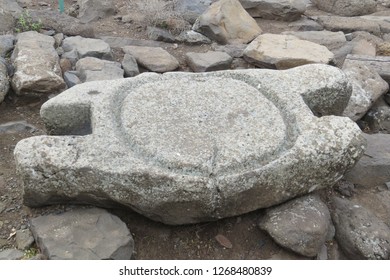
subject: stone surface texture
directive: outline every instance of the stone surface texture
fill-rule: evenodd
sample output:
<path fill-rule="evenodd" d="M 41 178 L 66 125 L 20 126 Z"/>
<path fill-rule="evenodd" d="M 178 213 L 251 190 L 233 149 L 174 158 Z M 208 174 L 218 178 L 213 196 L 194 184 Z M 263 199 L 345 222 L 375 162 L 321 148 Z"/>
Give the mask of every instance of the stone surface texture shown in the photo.
<path fill-rule="evenodd" d="M 123 59 L 121 63 L 126 77 L 132 77 L 137 75 L 140 73 L 139 70 L 138 65 L 136 60 L 133 56 L 129 54 L 125 54 Z"/>
<path fill-rule="evenodd" d="M 22 251 L 15 249 L 7 249 L 0 252 L 0 260 L 19 260 L 23 258 L 24 257 L 24 253 Z"/>
<path fill-rule="evenodd" d="M 351 259 L 389 260 L 390 256 L 390 229 L 384 222 L 378 219 L 375 215 L 365 208 L 346 199 L 335 197 L 333 200 L 334 209 L 331 213 L 334 224 L 336 228 L 336 239 L 345 254 Z"/>
<path fill-rule="evenodd" d="M 261 219 L 259 223 L 260 228 L 268 232 L 273 239 L 280 245 L 304 256 L 313 257 L 317 256 L 320 252 L 325 243 L 329 231 L 331 226 L 331 219 L 329 211 L 325 203 L 322 202 L 320 198 L 314 195 L 309 195 L 295 199 L 283 204 L 267 209 L 266 213 Z"/>
<path fill-rule="evenodd" d="M 213 43 L 212 42 L 209 38 L 198 32 L 192 31 L 194 30 L 190 30 L 188 31 L 184 31 L 177 36 L 175 37 L 175 41 L 180 42 L 178 43 L 183 43 L 191 45 L 209 44 Z"/>
<path fill-rule="evenodd" d="M 363 156 L 357 163 L 345 176 L 348 181 L 368 187 L 374 187 L 379 185 L 383 185 L 387 182 L 390 182 L 390 175 L 388 171 L 390 167 L 390 160 L 388 156 L 390 152 L 390 148 L 388 144 L 390 140 L 390 134 L 363 134 L 367 141 L 367 148 Z"/>
<path fill-rule="evenodd" d="M 60 68 L 58 55 L 54 48 L 54 39 L 49 36 L 41 34 L 35 31 L 30 31 L 28 32 L 20 33 L 17 37 L 18 39 L 12 57 L 15 69 L 15 72 L 11 82 L 14 92 L 19 95 L 38 95 L 58 92 L 65 89 L 66 85 L 62 77 L 62 73 Z"/>
<path fill-rule="evenodd" d="M 186 54 L 186 58 L 187 62 L 191 69 L 195 72 L 205 72 L 212 71 L 225 70 L 230 69 L 230 66 L 233 60 L 231 56 L 224 52 L 210 51 L 206 53 L 198 53 L 190 52 Z"/>
<path fill-rule="evenodd" d="M 353 17 L 331 16 L 317 16 L 317 20 L 326 30 L 333 31 L 338 32 L 336 31 L 341 31 L 347 34 L 352 32 L 359 31 L 363 31 L 371 33 L 380 36 L 382 32 L 381 26 L 378 22 L 366 19 L 359 17 Z"/>
<path fill-rule="evenodd" d="M 342 68 L 351 81 L 353 89 L 351 97 L 348 104 L 343 113 L 343 115 L 351 118 L 352 120 L 356 121 L 363 117 L 377 99 L 389 90 L 389 84 L 381 78 L 376 71 L 360 62 L 348 60 L 344 64 Z"/>
<path fill-rule="evenodd" d="M 313 4 L 314 4 L 320 9 L 324 11 L 343 16 L 356 16 L 370 14 L 376 11 L 377 2 L 374 0 L 316 0 L 311 0 Z"/>
<path fill-rule="evenodd" d="M 384 56 L 379 56 L 357 55 L 353 55 L 349 54 L 346 58 L 344 63 L 348 63 L 354 61 L 358 62 L 369 67 L 371 69 L 375 70 L 381 77 L 383 79 L 387 82 L 390 83 L 390 57 Z"/>
<path fill-rule="evenodd" d="M 129 79 L 80 84 L 51 99 L 42 106 L 41 115 L 50 134 L 63 136 L 39 136 L 21 140 L 15 148 L 16 165 L 24 185 L 24 201 L 26 205 L 35 206 L 64 202 L 87 203 L 108 207 L 115 206 L 128 207 L 152 219 L 171 224 L 194 223 L 233 216 L 278 204 L 299 195 L 330 186 L 340 179 L 345 171 L 354 165 L 363 152 L 365 144 L 358 127 L 351 119 L 332 116 L 316 118 L 303 100 L 311 104 L 322 104 L 324 99 L 339 95 L 341 86 L 349 84 L 340 70 L 327 65 L 308 65 L 284 71 L 264 70 L 242 70 L 201 73 L 145 73 Z"/>
<path fill-rule="evenodd" d="M 247 61 L 256 65 L 256 66 L 274 69 L 286 69 L 307 64 L 316 63 L 322 63 L 327 64 L 333 59 L 333 54 L 324 46 L 304 40 L 303 40 L 291 35 L 267 34 L 263 34 L 258 37 L 248 45 L 244 52 L 244 57 Z"/>
<path fill-rule="evenodd" d="M 240 0 L 242 5 L 248 12 L 252 17 L 257 17 L 274 20 L 293 21 L 299 19 L 306 9 L 306 0 L 277 0 L 279 1 L 271 0 Z"/>
<path fill-rule="evenodd" d="M 31 230 L 38 246 L 44 255 L 51 260 L 100 260 L 104 259 L 119 260 L 129 260 L 133 254 L 134 242 L 131 234 L 126 225 L 117 217 L 109 213 L 105 210 L 96 208 L 90 208 L 88 209 L 77 209 L 57 215 L 52 214 L 31 219 Z"/>
<path fill-rule="evenodd" d="M 292 35 L 302 40 L 304 40 L 312 42 L 326 47 L 330 50 L 333 50 L 341 47 L 347 42 L 344 33 L 340 31 L 339 32 L 335 32 L 323 30 L 324 31 L 286 31 L 281 33 L 281 34 Z"/>
<path fill-rule="evenodd" d="M 86 57 L 79 60 L 76 64 L 76 69 L 78 73 L 78 76 L 82 82 L 120 79 L 124 77 L 124 71 L 121 67 L 121 64 L 118 62 L 103 60 L 97 58 L 91 57 Z"/>
<path fill-rule="evenodd" d="M 87 23 L 103 19 L 111 15 L 114 15 L 116 10 L 115 5 L 115 1 L 107 0 L 78 0 L 79 7 L 79 12 L 78 17 L 81 23 Z"/>
<path fill-rule="evenodd" d="M 10 52 L 11 52 L 14 46 L 15 39 L 16 39 L 14 35 L 10 35 L 10 34 L 8 35 L 0 35 L 0 57 L 4 57 Z"/>
<path fill-rule="evenodd" d="M 138 64 L 151 71 L 159 73 L 167 72 L 175 70 L 179 67 L 179 63 L 175 57 L 174 57 L 161 47 L 154 47 L 132 46 L 126 46 L 122 48 L 125 54 L 129 54 L 133 56 L 136 60 Z"/>
<path fill-rule="evenodd" d="M 77 58 L 80 59 L 86 57 L 94 57 L 107 60 L 112 60 L 113 58 L 110 46 L 105 42 L 103 40 L 99 39 L 84 38 L 80 36 L 76 36 L 72 37 L 68 37 L 63 40 L 62 47 L 65 53 L 73 52 L 77 52 Z"/>
<path fill-rule="evenodd" d="M 0 104 L 4 99 L 9 90 L 10 86 L 8 72 L 5 60 L 4 61 L 1 57 L 0 60 Z"/>
<path fill-rule="evenodd" d="M 221 0 L 212 4 L 196 21 L 193 26 L 193 30 L 203 34 L 213 40 L 221 44 L 236 43 L 248 43 L 261 33 L 261 29 L 253 18 L 247 13 L 238 0 Z"/>

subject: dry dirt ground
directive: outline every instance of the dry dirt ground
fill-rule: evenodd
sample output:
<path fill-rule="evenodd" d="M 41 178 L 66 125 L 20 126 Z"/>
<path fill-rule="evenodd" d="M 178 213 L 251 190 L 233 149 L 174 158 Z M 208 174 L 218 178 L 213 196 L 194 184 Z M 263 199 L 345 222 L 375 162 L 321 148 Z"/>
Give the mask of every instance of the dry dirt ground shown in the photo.
<path fill-rule="evenodd" d="M 181 226 L 168 226 L 148 219 L 134 212 L 119 210 L 110 210 L 125 222 L 132 233 L 135 241 L 135 259 L 267 259 L 305 259 L 300 256 L 286 250 L 275 244 L 269 236 L 256 226 L 263 209 L 244 215 L 201 224 Z M 17 142 L 21 139 L 45 133 L 44 126 L 39 116 L 40 105 L 47 99 L 35 100 L 27 100 L 10 94 L 0 106 L 0 124 L 12 121 L 24 120 L 38 129 L 33 132 L 27 132 L 0 134 L 0 249 L 15 247 L 15 238 L 13 234 L 16 230 L 28 228 L 30 218 L 51 213 L 59 213 L 78 206 L 66 205 L 59 205 L 32 209 L 23 205 L 21 184 L 16 173 L 13 155 L 13 150 Z M 146 34 L 144 26 L 137 24 L 124 25 L 112 16 L 95 24 L 101 35 L 123 36 L 138 39 L 146 39 Z M 178 58 L 182 65 L 182 69 L 185 70 L 184 55 L 187 51 L 201 52 L 210 49 L 210 46 L 201 46 L 193 47 L 181 45 L 167 50 Z M 277 33 L 288 29 L 287 23 L 262 20 L 259 24 L 265 32 Z M 34 0 L 27 6 L 31 10 L 48 8 L 37 3 L 45 2 L 55 9 L 58 2 L 53 0 L 40 1 Z M 233 246 L 231 249 L 223 247 L 214 237 L 220 233 L 230 240 Z M 118 0 L 117 4 L 120 12 L 124 13 L 126 1 Z M 333 190 L 322 191 L 322 196 L 325 200 Z M 65 0 L 67 9 L 73 1 Z M 117 49 L 116 53 L 119 59 L 121 53 Z M 332 242 L 327 245 L 332 247 Z"/>

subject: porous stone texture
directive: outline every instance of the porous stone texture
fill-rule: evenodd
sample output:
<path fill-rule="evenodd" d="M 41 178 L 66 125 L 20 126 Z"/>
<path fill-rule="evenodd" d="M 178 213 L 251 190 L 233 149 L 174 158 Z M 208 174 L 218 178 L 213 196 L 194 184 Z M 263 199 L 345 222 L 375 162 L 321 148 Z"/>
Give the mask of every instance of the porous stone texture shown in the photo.
<path fill-rule="evenodd" d="M 356 16 L 370 14 L 376 11 L 377 2 L 374 0 L 367 0 L 361 1 L 363 0 L 311 0 L 313 4 L 314 4 L 320 9 L 324 11 L 343 16 Z"/>
<path fill-rule="evenodd" d="M 358 184 L 369 187 L 373 187 L 387 183 L 385 182 L 390 182 L 390 175 L 388 171 L 390 167 L 390 160 L 388 156 L 390 152 L 389 142 L 390 140 L 390 134 L 363 134 L 367 141 L 367 149 L 362 157 L 350 171 L 345 174 L 345 178 L 349 181 Z"/>
<path fill-rule="evenodd" d="M 324 65 L 309 65 L 284 71 L 262 70 L 220 71 L 196 74 L 192 73 L 145 73 L 130 79 L 80 84 L 51 99 L 42 106 L 41 114 L 50 135 L 84 135 L 80 136 L 41 136 L 24 139 L 15 146 L 16 165 L 24 187 L 24 202 L 28 207 L 67 202 L 95 204 L 107 207 L 118 206 L 130 208 L 152 219 L 170 224 L 194 223 L 232 216 L 275 205 L 299 195 L 333 185 L 361 156 L 365 144 L 358 127 L 351 119 L 332 116 L 316 118 L 303 100 L 310 104 L 320 104 L 339 95 L 342 88 L 348 89 L 348 83 L 339 69 Z"/>
<path fill-rule="evenodd" d="M 123 59 L 121 63 L 126 77 L 132 77 L 137 75 L 140 73 L 139 70 L 138 65 L 136 60 L 133 56 L 129 54 L 125 54 Z"/>
<path fill-rule="evenodd" d="M 49 36 L 41 34 L 35 31 L 30 31 L 18 34 L 17 39 L 18 39 L 12 57 L 13 63 L 15 68 L 15 72 L 12 78 L 11 84 L 16 94 L 21 95 L 39 95 L 58 92 L 65 89 L 66 85 L 62 77 L 62 73 L 60 68 L 58 55 L 54 48 L 54 39 Z"/>
<path fill-rule="evenodd" d="M 381 78 L 377 72 L 373 69 L 368 67 L 361 62 L 348 60 L 344 64 L 342 69 L 350 79 L 353 88 L 351 97 L 342 115 L 349 117 L 353 120 L 356 121 L 363 117 L 377 99 L 389 90 L 389 84 Z"/>
<path fill-rule="evenodd" d="M 257 17 L 274 20 L 293 21 L 299 19 L 306 9 L 306 0 L 281 0 L 277 1 L 273 0 L 239 0 L 242 5 L 252 17 Z"/>
<path fill-rule="evenodd" d="M 99 19 L 103 19 L 109 16 L 114 15 L 116 10 L 115 5 L 115 1 L 107 0 L 78 0 L 79 8 L 80 6 L 79 10 L 78 19 L 83 23 L 87 23 L 99 20 Z"/>
<path fill-rule="evenodd" d="M 179 67 L 179 63 L 175 57 L 174 57 L 161 47 L 153 47 L 131 46 L 126 46 L 121 49 L 127 54 L 129 54 L 136 58 L 138 64 L 151 71 L 161 73 L 175 70 Z"/>
<path fill-rule="evenodd" d="M 0 103 L 3 101 L 10 87 L 9 82 L 8 72 L 5 60 L 3 60 L 0 56 Z"/>
<path fill-rule="evenodd" d="M 233 59 L 231 56 L 223 52 L 210 51 L 206 53 L 198 53 L 190 52 L 186 54 L 186 58 L 187 62 L 191 69 L 195 72 L 204 72 L 221 70 L 225 70 L 229 69 Z"/>
<path fill-rule="evenodd" d="M 263 34 L 258 37 L 248 45 L 244 52 L 244 57 L 247 61 L 256 65 L 256 66 L 274 69 L 286 69 L 312 63 L 322 63 L 327 64 L 333 59 L 333 54 L 325 47 L 318 44 L 303 40 L 291 35 L 267 34 Z"/>
<path fill-rule="evenodd" d="M 253 18 L 247 13 L 238 0 L 221 0 L 212 4 L 196 21 L 193 26 L 193 30 L 203 34 L 213 40 L 221 44 L 242 43 L 248 43 L 261 33 L 261 29 Z"/>
<path fill-rule="evenodd" d="M 31 229 L 37 244 L 44 255 L 51 260 L 100 260 L 104 259 L 117 260 L 129 260 L 133 254 L 134 242 L 131 234 L 126 225 L 117 217 L 109 213 L 105 210 L 96 208 L 90 208 L 88 209 L 77 209 L 57 215 L 52 214 L 31 219 Z"/>
<path fill-rule="evenodd" d="M 322 31 L 287 31 L 280 33 L 283 34 L 288 35 L 292 35 L 300 39 L 312 42 L 326 47 L 330 50 L 333 50 L 341 47 L 347 42 L 344 33 L 340 31 L 339 32 L 335 32 L 324 30 Z"/>
<path fill-rule="evenodd" d="M 112 60 L 113 58 L 110 46 L 105 42 L 103 40 L 99 39 L 84 38 L 80 36 L 73 37 L 68 37 L 63 40 L 62 47 L 65 52 L 66 53 L 75 52 L 77 55 L 77 59 L 88 57 L 94 57 L 107 60 Z M 65 57 L 68 55 L 65 53 Z"/>
<path fill-rule="evenodd" d="M 390 256 L 390 229 L 385 223 L 377 218 L 373 213 L 361 206 L 344 199 L 343 199 L 334 196 L 333 203 L 334 208 L 331 213 L 333 222 L 336 228 L 336 239 L 343 251 L 349 258 L 354 259 L 389 260 Z"/>
<path fill-rule="evenodd" d="M 78 76 L 82 82 L 86 82 L 104 80 L 109 80 L 120 79 L 124 77 L 124 71 L 121 67 L 121 63 L 111 61 L 103 60 L 97 58 L 91 57 L 86 57 L 79 60 L 76 64 L 76 69 L 78 73 Z"/>
<path fill-rule="evenodd" d="M 16 39 L 14 35 L 0 35 L 0 57 L 4 57 L 9 53 L 11 52 L 14 46 L 15 39 Z"/>
<path fill-rule="evenodd" d="M 319 197 L 313 195 L 309 195 L 295 199 L 283 204 L 267 209 L 266 213 L 260 220 L 259 224 L 260 228 L 264 230 L 280 245 L 302 255 L 310 257 L 314 257 L 318 255 L 324 245 L 331 226 L 331 218 L 327 206 L 323 203 Z"/>

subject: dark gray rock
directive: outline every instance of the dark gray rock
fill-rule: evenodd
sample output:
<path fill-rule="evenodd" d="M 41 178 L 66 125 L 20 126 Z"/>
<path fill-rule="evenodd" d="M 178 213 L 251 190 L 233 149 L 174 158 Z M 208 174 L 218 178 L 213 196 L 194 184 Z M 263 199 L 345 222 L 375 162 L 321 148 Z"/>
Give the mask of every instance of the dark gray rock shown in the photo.
<path fill-rule="evenodd" d="M 331 218 L 327 206 L 323 203 L 319 197 L 313 195 L 309 195 L 295 199 L 283 204 L 267 209 L 266 215 L 262 217 L 259 223 L 260 228 L 267 231 L 274 240 L 280 245 L 304 256 L 313 257 L 319 254 L 324 245 L 331 227 Z"/>
<path fill-rule="evenodd" d="M 189 44 L 190 45 L 209 44 L 211 44 L 211 40 L 207 37 L 200 33 L 196 32 L 192 30 L 188 30 L 190 31 L 184 31 L 179 34 L 179 35 L 175 37 L 175 41 L 181 43 Z"/>
<path fill-rule="evenodd" d="M 360 123 L 363 128 L 368 130 L 371 133 L 379 133 L 390 134 L 390 108 L 388 104 L 381 97 L 377 102 L 373 104 L 373 105 L 363 118 L 362 118 Z"/>
<path fill-rule="evenodd" d="M 51 215 L 38 217 L 31 220 L 31 229 L 37 244 L 43 253 L 48 259 L 57 260 L 97 260 L 101 259 L 122 260 L 129 260 L 133 254 L 134 242 L 131 234 L 125 224 L 117 217 L 109 213 L 105 210 L 96 208 L 90 208 L 88 209 L 78 209 L 57 215 Z"/>
<path fill-rule="evenodd" d="M 186 54 L 186 60 L 191 69 L 195 72 L 207 72 L 212 71 L 225 70 L 229 69 L 232 62 L 232 57 L 226 53 L 222 52 L 210 51 L 206 53 L 198 53 L 190 52 Z"/>
<path fill-rule="evenodd" d="M 336 228 L 336 239 L 345 254 L 352 259 L 359 259 L 386 260 L 390 259 L 390 228 L 382 221 L 378 219 L 375 215 L 365 208 L 346 199 L 334 197 L 333 201 L 332 219 Z"/>
<path fill-rule="evenodd" d="M 15 249 L 7 249 L 3 251 L 0 251 L 0 260 L 19 260 L 23 258 L 24 257 L 24 253 L 22 251 Z"/>
<path fill-rule="evenodd" d="M 247 45 L 245 44 L 233 44 L 223 45 L 215 44 L 216 43 L 212 44 L 212 49 L 215 51 L 228 53 L 231 57 L 235 58 L 239 58 L 243 57 L 244 50 L 246 49 Z"/>
<path fill-rule="evenodd" d="M 123 59 L 122 62 L 122 68 L 123 68 L 125 73 L 125 77 L 133 77 L 139 74 L 140 73 L 139 70 L 138 65 L 136 60 L 133 56 L 129 54 L 125 54 Z"/>
<path fill-rule="evenodd" d="M 148 37 L 150 40 L 161 41 L 171 43 L 175 42 L 175 37 L 168 31 L 164 29 L 155 27 L 148 26 L 147 29 L 147 33 Z"/>
<path fill-rule="evenodd" d="M 5 57 L 13 50 L 15 41 L 16 39 L 14 35 L 0 35 L 0 57 Z"/>
<path fill-rule="evenodd" d="M 24 132 L 28 132 L 32 133 L 38 131 L 38 129 L 32 125 L 29 124 L 25 121 L 12 121 L 14 122 L 9 122 L 1 124 L 0 125 L 0 134 L 5 133 L 13 133 Z"/>
<path fill-rule="evenodd" d="M 77 77 L 78 72 L 76 71 L 68 71 L 64 73 L 64 79 L 66 83 L 68 88 L 70 88 L 78 84 L 82 83 L 78 76 Z"/>
<path fill-rule="evenodd" d="M 358 184 L 369 187 L 373 187 L 384 184 L 390 181 L 390 175 L 389 171 L 390 167 L 390 157 L 388 156 L 390 153 L 390 147 L 389 143 L 390 139 L 390 134 L 363 134 L 367 141 L 367 147 L 365 152 L 362 157 L 350 171 L 345 174 L 345 179 L 356 184 Z"/>
<path fill-rule="evenodd" d="M 15 239 L 17 248 L 20 250 L 25 250 L 31 247 L 34 242 L 34 239 L 32 234 L 30 230 L 28 229 L 23 229 L 25 230 L 20 230 L 16 231 Z"/>
<path fill-rule="evenodd" d="M 192 24 L 193 24 L 198 17 L 209 7 L 211 3 L 217 1 L 215 0 L 180 0 L 182 1 L 177 1 L 177 5 L 176 3 L 175 8 L 176 11 L 181 13 L 184 18 Z"/>
<path fill-rule="evenodd" d="M 105 42 L 103 40 L 99 39 L 84 38 L 80 36 L 73 37 L 68 37 L 63 40 L 62 47 L 66 53 L 70 52 L 72 57 L 75 50 L 79 59 L 86 57 L 94 57 L 107 60 L 112 60 L 113 57 L 110 46 Z M 63 57 L 68 57 L 65 53 Z"/>
<path fill-rule="evenodd" d="M 4 99 L 5 97 L 8 92 L 10 87 L 10 83 L 9 79 L 7 66 L 5 60 L 0 57 L 0 104 Z"/>

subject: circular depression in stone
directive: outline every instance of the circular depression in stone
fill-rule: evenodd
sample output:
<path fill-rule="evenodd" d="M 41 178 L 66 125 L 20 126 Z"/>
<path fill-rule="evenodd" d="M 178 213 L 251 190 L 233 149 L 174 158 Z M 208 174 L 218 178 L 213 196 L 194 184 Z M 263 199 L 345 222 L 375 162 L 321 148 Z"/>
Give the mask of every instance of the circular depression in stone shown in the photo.
<path fill-rule="evenodd" d="M 205 176 L 216 175 L 259 167 L 274 159 L 283 148 L 286 141 L 286 128 L 282 117 L 275 105 L 262 95 L 258 90 L 242 81 L 224 78 L 172 78 L 161 81 L 147 83 L 131 91 L 123 102 L 121 109 L 121 124 L 128 146 L 139 156 L 160 166 L 173 170 L 192 173 Z"/>

